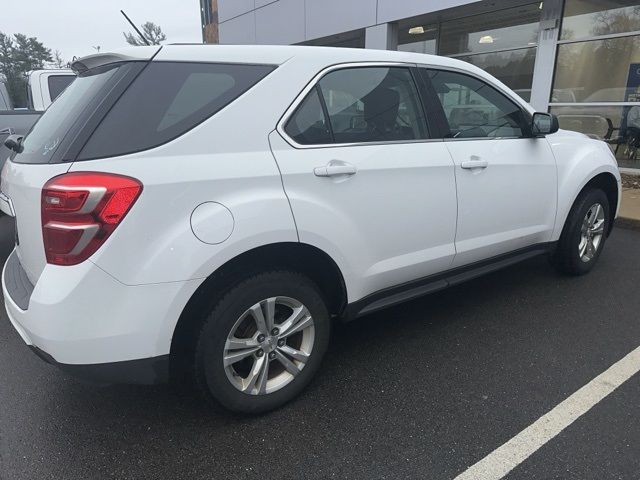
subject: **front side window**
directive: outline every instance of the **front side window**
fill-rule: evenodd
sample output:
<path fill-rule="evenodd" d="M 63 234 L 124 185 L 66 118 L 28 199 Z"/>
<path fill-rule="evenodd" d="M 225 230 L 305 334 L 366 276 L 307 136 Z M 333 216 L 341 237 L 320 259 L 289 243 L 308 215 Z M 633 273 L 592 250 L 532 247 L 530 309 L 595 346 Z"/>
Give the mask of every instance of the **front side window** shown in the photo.
<path fill-rule="evenodd" d="M 178 137 L 210 117 L 236 99 L 272 71 L 275 67 L 262 65 L 167 62 L 151 62 L 134 81 L 107 114 L 80 153 L 78 159 L 83 160 L 121 155 L 153 148 Z"/>
<path fill-rule="evenodd" d="M 449 138 L 486 138 L 521 137 L 526 134 L 526 121 L 525 116 L 520 107 L 488 84 L 471 76 L 449 71 L 429 70 L 428 75 L 442 105 L 449 129 L 445 136 Z"/>

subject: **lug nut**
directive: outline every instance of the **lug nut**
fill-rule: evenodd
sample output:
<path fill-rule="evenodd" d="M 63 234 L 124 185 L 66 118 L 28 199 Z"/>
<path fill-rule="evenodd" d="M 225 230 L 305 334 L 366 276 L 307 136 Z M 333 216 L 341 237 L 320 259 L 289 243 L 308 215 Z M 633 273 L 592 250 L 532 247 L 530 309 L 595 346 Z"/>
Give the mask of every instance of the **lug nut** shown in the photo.
<path fill-rule="evenodd" d="M 283 339 L 279 339 L 277 344 L 279 348 L 280 347 L 283 347 L 285 344 L 285 340 Z"/>
<path fill-rule="evenodd" d="M 275 352 L 270 352 L 269 355 L 269 359 L 273 360 L 274 358 L 275 360 L 276 356 Z"/>
<path fill-rule="evenodd" d="M 257 357 L 262 357 L 264 355 L 264 351 L 262 350 L 258 350 L 256 353 Z"/>
<path fill-rule="evenodd" d="M 266 337 L 264 336 L 266 335 L 261 334 L 257 337 L 257 341 L 260 343 L 264 342 Z"/>
<path fill-rule="evenodd" d="M 275 336 L 279 334 L 279 330 L 278 328 L 273 328 L 275 329 L 272 329 L 271 333 L 274 337 Z"/>

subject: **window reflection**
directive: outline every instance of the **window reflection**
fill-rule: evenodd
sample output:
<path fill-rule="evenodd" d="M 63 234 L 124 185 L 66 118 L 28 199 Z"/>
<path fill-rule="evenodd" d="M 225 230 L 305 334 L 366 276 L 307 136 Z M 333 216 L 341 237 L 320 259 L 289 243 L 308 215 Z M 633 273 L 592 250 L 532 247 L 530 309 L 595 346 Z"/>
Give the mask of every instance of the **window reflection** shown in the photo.
<path fill-rule="evenodd" d="M 640 70 L 640 37 L 634 36 L 577 43 L 565 44 L 559 46 L 552 102 L 605 102 L 630 101 L 629 96 L 634 94 L 640 78 L 635 72 Z M 633 80 L 637 75 L 638 81 Z"/>
<path fill-rule="evenodd" d="M 502 52 L 497 52 L 460 57 L 459 58 L 485 70 L 500 80 L 516 92 L 526 101 L 530 101 L 534 67 L 537 49 L 535 47 L 526 49 Z"/>
<path fill-rule="evenodd" d="M 418 53 L 429 54 L 436 54 L 436 42 L 435 38 L 430 40 L 426 40 L 413 42 L 399 45 L 397 50 L 401 51 Z"/>
<path fill-rule="evenodd" d="M 399 25 L 398 40 L 399 45 L 397 50 L 401 51 L 430 54 L 436 54 L 437 46 L 436 40 L 438 32 L 438 25 L 424 25 L 419 22 L 405 22 Z"/>
<path fill-rule="evenodd" d="M 577 39 L 625 32 L 640 31 L 640 7 L 636 0 L 627 1 L 621 0 L 566 0 L 561 39 L 566 40 Z"/>
<path fill-rule="evenodd" d="M 467 53 L 480 53 L 492 51 L 537 45 L 538 39 L 540 16 L 540 2 L 519 7 L 502 10 L 443 23 L 441 28 L 440 47 L 440 55 L 451 55 Z"/>
<path fill-rule="evenodd" d="M 560 128 L 580 132 L 607 142 L 614 153 L 621 167 L 634 168 L 640 168 L 640 105 L 635 106 L 585 107 L 552 107 L 550 111 L 559 117 Z"/>

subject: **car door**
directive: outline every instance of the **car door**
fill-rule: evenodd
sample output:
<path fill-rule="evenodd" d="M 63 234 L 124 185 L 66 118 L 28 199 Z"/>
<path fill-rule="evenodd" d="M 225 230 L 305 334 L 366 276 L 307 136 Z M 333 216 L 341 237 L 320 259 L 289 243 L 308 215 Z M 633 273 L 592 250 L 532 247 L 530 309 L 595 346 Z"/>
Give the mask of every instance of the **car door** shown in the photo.
<path fill-rule="evenodd" d="M 531 136 L 530 115 L 512 99 L 482 79 L 458 72 L 434 69 L 422 70 L 422 78 L 429 79 L 431 90 L 440 108 L 441 135 L 454 160 L 458 202 L 458 223 L 456 233 L 456 256 L 453 266 L 461 266 L 549 241 L 554 227 L 557 204 L 557 174 L 555 157 L 546 139 Z"/>
<path fill-rule="evenodd" d="M 316 246 L 331 256 L 340 266 L 347 283 L 349 302 L 354 301 L 374 292 L 450 268 L 455 253 L 454 240 L 457 209 L 453 161 L 443 141 L 431 139 L 412 70 L 408 67 L 380 64 L 364 66 L 355 64 L 331 67 L 307 87 L 285 115 L 277 130 L 270 135 L 271 146 L 281 172 L 285 190 L 290 202 L 301 242 Z"/>

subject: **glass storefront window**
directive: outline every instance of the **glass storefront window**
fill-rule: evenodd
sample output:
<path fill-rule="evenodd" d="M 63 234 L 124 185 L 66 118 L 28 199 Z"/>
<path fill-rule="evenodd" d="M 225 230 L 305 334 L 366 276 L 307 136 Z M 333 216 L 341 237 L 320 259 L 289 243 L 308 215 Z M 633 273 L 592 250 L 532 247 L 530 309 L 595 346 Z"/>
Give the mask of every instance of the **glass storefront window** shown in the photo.
<path fill-rule="evenodd" d="M 536 47 L 525 49 L 457 57 L 459 59 L 470 63 L 485 70 L 500 80 L 516 92 L 526 101 L 530 101 L 536 52 Z"/>
<path fill-rule="evenodd" d="M 436 54 L 437 50 L 437 45 L 436 40 L 438 32 L 438 25 L 422 25 L 405 24 L 399 25 L 398 40 L 398 50 L 402 51 L 429 54 Z"/>
<path fill-rule="evenodd" d="M 359 30 L 351 31 L 299 43 L 299 45 L 320 46 L 325 46 L 349 48 L 365 48 L 365 32 L 364 28 Z"/>
<path fill-rule="evenodd" d="M 561 36 L 561 40 L 570 40 L 626 32 L 640 31 L 640 7 L 637 0 L 566 0 Z"/>
<path fill-rule="evenodd" d="M 551 101 L 564 103 L 573 102 L 611 102 L 634 101 L 640 100 L 640 92 L 636 92 L 637 86 L 640 82 L 640 70 L 640 36 L 634 36 L 559 45 L 553 93 Z M 638 81 L 633 80 L 638 76 Z"/>
<path fill-rule="evenodd" d="M 492 51 L 537 45 L 541 12 L 540 8 L 540 1 L 536 3 L 464 18 L 443 23 L 441 29 L 439 53 L 443 55 L 452 55 L 468 53 L 483 53 Z"/>
<path fill-rule="evenodd" d="M 586 106 L 564 107 L 551 107 L 550 112 L 558 116 L 561 128 L 583 133 L 607 142 L 616 156 L 620 167 L 633 168 L 640 168 L 640 104 L 635 106 L 621 106 L 599 107 Z"/>

